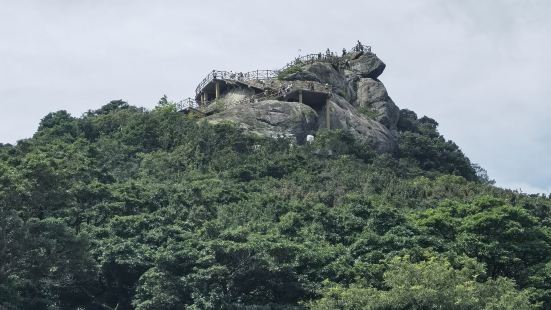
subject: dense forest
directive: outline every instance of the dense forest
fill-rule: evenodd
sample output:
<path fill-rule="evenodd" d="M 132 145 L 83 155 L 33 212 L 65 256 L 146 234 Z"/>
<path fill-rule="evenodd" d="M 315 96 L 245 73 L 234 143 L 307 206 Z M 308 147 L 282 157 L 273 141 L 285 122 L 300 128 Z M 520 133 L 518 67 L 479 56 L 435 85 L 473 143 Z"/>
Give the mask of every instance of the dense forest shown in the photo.
<path fill-rule="evenodd" d="M 0 145 L 0 309 L 517 309 L 551 309 L 551 198 L 495 187 L 483 169 L 471 162 L 456 145 L 439 134 L 435 120 L 402 109 L 398 126 L 398 150 L 393 154 L 377 154 L 365 143 L 342 131 L 321 131 L 312 143 L 297 145 L 286 139 L 267 139 L 246 134 L 231 124 L 208 125 L 193 115 L 180 115 L 173 104 L 163 99 L 153 110 L 133 107 L 119 100 L 75 118 L 63 110 L 44 116 L 35 135 L 14 145 Z"/>

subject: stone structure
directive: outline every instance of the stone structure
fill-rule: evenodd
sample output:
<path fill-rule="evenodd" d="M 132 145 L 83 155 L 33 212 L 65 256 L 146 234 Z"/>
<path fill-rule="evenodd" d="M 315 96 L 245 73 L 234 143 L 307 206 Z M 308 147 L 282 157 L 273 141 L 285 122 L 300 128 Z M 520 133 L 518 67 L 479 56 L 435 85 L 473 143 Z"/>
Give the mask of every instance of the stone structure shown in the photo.
<path fill-rule="evenodd" d="M 182 113 L 196 112 L 212 123 L 232 122 L 252 133 L 267 136 L 282 136 L 294 138 L 299 143 L 305 143 L 307 135 L 314 136 L 318 129 L 340 129 L 349 131 L 356 136 L 367 141 L 379 152 L 393 152 L 396 147 L 395 131 L 399 115 L 399 109 L 389 96 L 383 84 L 378 79 L 385 69 L 385 64 L 367 46 L 357 45 L 353 49 L 338 56 L 330 52 L 313 54 L 298 58 L 280 70 L 261 70 L 244 73 L 221 71 L 213 71 L 197 86 L 195 99 L 187 101 L 182 107 Z"/>

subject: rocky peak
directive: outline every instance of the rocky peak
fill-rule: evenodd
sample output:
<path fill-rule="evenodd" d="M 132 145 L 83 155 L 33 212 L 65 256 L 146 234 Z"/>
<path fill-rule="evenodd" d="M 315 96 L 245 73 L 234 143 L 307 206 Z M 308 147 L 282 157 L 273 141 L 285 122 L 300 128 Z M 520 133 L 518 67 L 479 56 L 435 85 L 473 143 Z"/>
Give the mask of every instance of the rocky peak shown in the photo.
<path fill-rule="evenodd" d="M 353 49 L 337 57 L 328 51 L 324 54 L 313 54 L 298 58 L 280 70 L 261 70 L 245 73 L 214 71 L 198 85 L 196 99 L 199 103 L 199 107 L 183 109 L 184 113 L 194 110 L 203 116 L 206 121 L 213 123 L 232 122 L 252 133 L 265 136 L 281 136 L 292 137 L 299 143 L 304 143 L 308 135 L 315 135 L 319 129 L 339 129 L 348 131 L 357 137 L 366 140 L 379 152 L 391 152 L 395 150 L 396 142 L 395 131 L 399 116 L 399 109 L 389 96 L 383 84 L 378 78 L 383 72 L 386 66 L 369 47 L 357 45 Z"/>

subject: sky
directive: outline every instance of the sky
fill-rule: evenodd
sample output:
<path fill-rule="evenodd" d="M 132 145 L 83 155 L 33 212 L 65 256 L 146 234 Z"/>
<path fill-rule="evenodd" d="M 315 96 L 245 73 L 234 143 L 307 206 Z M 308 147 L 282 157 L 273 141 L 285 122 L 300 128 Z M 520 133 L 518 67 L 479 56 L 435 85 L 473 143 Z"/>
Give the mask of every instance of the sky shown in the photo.
<path fill-rule="evenodd" d="M 397 105 L 436 119 L 441 133 L 458 144 L 471 161 L 480 164 L 500 186 L 532 193 L 551 193 L 551 187 L 551 118 L 551 1 L 547 0 L 334 0 L 220 1 L 66 0 L 0 0 L 0 143 L 12 143 L 32 136 L 42 118 L 51 111 L 66 110 L 76 117 L 116 99 L 122 99 L 133 105 L 152 108 L 164 94 L 174 101 L 193 96 L 196 85 L 211 69 L 241 71 L 279 68 L 297 56 L 331 49 L 337 52 L 353 46 L 357 40 L 372 46 L 373 50 L 388 66 L 380 79 Z"/>

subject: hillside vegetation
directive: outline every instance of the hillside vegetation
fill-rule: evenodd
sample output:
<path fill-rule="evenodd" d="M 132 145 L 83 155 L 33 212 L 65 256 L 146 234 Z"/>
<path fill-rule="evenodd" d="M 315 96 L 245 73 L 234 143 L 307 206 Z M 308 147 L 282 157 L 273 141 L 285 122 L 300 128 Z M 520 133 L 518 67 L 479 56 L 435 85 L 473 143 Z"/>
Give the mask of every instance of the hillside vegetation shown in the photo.
<path fill-rule="evenodd" d="M 545 197 L 496 188 L 482 169 L 469 161 L 455 144 L 439 135 L 436 121 L 402 109 L 398 126 L 398 151 L 394 154 L 376 154 L 369 146 L 342 131 L 320 131 L 312 144 L 296 145 L 287 140 L 253 137 L 230 125 L 209 125 L 176 112 L 174 105 L 164 102 L 151 111 L 130 106 L 122 101 L 114 101 L 77 119 L 62 110 L 45 116 L 33 138 L 0 147 L 0 309 L 434 309 L 551 309 L 551 200 Z"/>

